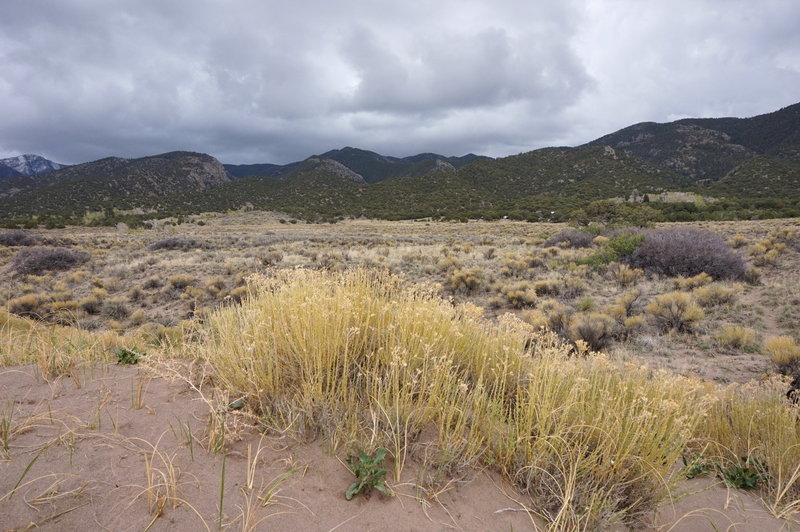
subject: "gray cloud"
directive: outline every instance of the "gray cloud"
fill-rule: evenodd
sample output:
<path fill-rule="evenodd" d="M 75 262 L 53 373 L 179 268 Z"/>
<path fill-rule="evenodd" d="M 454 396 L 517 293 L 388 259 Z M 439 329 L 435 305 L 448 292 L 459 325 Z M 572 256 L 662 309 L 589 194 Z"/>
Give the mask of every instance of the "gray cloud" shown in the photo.
<path fill-rule="evenodd" d="M 664 121 L 683 116 L 752 115 L 794 103 L 800 80 L 800 45 L 795 38 L 800 9 L 795 1 L 724 2 L 686 0 L 667 3 L 593 0 L 549 2 L 455 0 L 392 2 L 364 0 L 282 2 L 250 0 L 144 0 L 136 2 L 101 0 L 9 0 L 0 19 L 0 156 L 32 151 L 69 164 L 111 155 L 138 156 L 179 149 L 208 152 L 226 162 L 288 162 L 347 144 L 399 156 L 428 150 L 456 156 L 470 151 L 500 156 L 545 146 L 582 143 L 631 123 L 646 120 Z"/>

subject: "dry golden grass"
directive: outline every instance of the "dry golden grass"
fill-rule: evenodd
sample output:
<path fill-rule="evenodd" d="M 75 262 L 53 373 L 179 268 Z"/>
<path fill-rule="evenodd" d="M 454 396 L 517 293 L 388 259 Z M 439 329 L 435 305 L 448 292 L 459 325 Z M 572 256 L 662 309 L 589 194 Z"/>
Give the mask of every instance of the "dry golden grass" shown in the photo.
<path fill-rule="evenodd" d="M 398 478 L 412 445 L 423 429 L 434 427 L 436 451 L 459 467 L 485 464 L 504 472 L 538 502 L 543 518 L 557 527 L 598 526 L 616 519 L 631 523 L 643 517 L 665 493 L 668 473 L 702 418 L 704 384 L 687 379 L 634 366 L 620 366 L 601 356 L 570 358 L 566 347 L 552 334 L 534 335 L 531 327 L 509 315 L 494 325 L 480 317 L 480 309 L 470 304 L 452 307 L 429 287 L 408 284 L 393 275 L 361 270 L 337 274 L 307 271 L 286 272 L 272 278 L 253 278 L 249 297 L 239 306 L 222 309 L 210 316 L 197 341 L 184 344 L 181 356 L 195 357 L 212 367 L 215 381 L 233 397 L 239 397 L 273 430 L 302 437 L 323 435 L 333 448 L 389 448 Z"/>

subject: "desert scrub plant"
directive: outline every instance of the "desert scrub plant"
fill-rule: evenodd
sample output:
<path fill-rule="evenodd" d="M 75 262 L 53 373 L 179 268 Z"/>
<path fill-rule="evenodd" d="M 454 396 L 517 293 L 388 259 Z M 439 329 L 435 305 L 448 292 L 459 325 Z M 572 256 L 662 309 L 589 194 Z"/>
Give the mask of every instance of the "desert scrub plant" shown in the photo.
<path fill-rule="evenodd" d="M 284 257 L 280 251 L 274 250 L 270 250 L 260 256 L 261 264 L 268 267 L 276 265 L 283 261 Z"/>
<path fill-rule="evenodd" d="M 103 304 L 100 298 L 94 295 L 83 297 L 78 303 L 78 308 L 82 309 L 86 314 L 93 315 L 98 314 L 101 312 Z"/>
<path fill-rule="evenodd" d="M 188 287 L 193 285 L 197 282 L 196 278 L 190 275 L 184 274 L 177 274 L 169 277 L 168 280 L 169 285 L 174 289 L 178 290 L 182 290 Z"/>
<path fill-rule="evenodd" d="M 245 286 L 240 286 L 230 290 L 226 296 L 226 300 L 227 299 L 235 303 L 241 302 L 247 295 L 249 289 Z"/>
<path fill-rule="evenodd" d="M 132 302 L 138 302 L 143 298 L 144 294 L 141 288 L 136 286 L 131 288 L 128 292 L 128 299 Z"/>
<path fill-rule="evenodd" d="M 19 275 L 40 275 L 49 271 L 65 271 L 88 261 L 90 257 L 88 252 L 59 247 L 36 247 L 23 248 L 15 254 L 11 262 L 11 268 Z"/>
<path fill-rule="evenodd" d="M 782 243 L 791 248 L 800 251 L 800 231 L 796 228 L 783 227 L 783 228 L 771 230 L 769 234 L 769 238 L 774 241 Z"/>
<path fill-rule="evenodd" d="M 570 337 L 574 340 L 583 340 L 592 351 L 599 351 L 606 348 L 615 334 L 615 323 L 614 319 L 606 314 L 599 312 L 594 312 L 590 313 L 579 313 L 574 315 L 570 327 Z"/>
<path fill-rule="evenodd" d="M 216 277 L 206 283 L 206 289 L 210 295 L 215 297 L 220 295 L 226 287 L 226 283 L 224 278 L 220 277 Z"/>
<path fill-rule="evenodd" d="M 609 278 L 620 288 L 627 288 L 635 285 L 642 279 L 644 272 L 638 268 L 632 268 L 626 264 L 614 262 L 608 265 L 607 272 Z"/>
<path fill-rule="evenodd" d="M 463 269 L 455 270 L 447 279 L 447 287 L 454 292 L 464 292 L 468 294 L 472 293 L 481 287 L 484 281 L 483 271 L 479 268 L 472 268 L 468 269 Z"/>
<path fill-rule="evenodd" d="M 625 262 L 634 267 L 640 268 L 649 273 L 671 276 L 694 276 L 704 272 L 716 279 L 739 279 L 743 277 L 746 265 L 744 259 L 730 248 L 721 236 L 709 231 L 693 228 L 670 227 L 648 231 L 641 243 Z"/>
<path fill-rule="evenodd" d="M 534 330 L 545 329 L 549 330 L 561 336 L 567 336 L 570 325 L 574 312 L 572 308 L 554 299 L 546 299 L 538 301 L 537 309 L 524 313 L 522 319 L 533 326 Z"/>
<path fill-rule="evenodd" d="M 748 252 L 754 265 L 759 266 L 773 266 L 777 264 L 779 257 L 783 254 L 787 247 L 786 243 L 777 240 L 773 238 L 766 238 L 754 244 L 748 248 Z"/>
<path fill-rule="evenodd" d="M 212 313 L 193 339 L 188 339 L 174 354 L 207 363 L 214 382 L 230 397 L 240 397 L 264 427 L 287 434 L 318 436 L 329 442 L 333 451 L 344 445 L 357 448 L 385 447 L 393 459 L 395 479 L 401 473 L 415 436 L 428 427 L 434 435 L 429 445 L 450 456 L 454 464 L 494 467 L 532 497 L 542 517 L 555 529 L 598 529 L 613 522 L 631 524 L 654 509 L 667 490 L 663 482 L 700 422 L 705 407 L 700 402 L 706 384 L 663 372 L 616 363 L 603 356 L 571 357 L 567 346 L 553 333 L 536 334 L 531 326 L 508 314 L 493 322 L 481 317 L 480 309 L 471 304 L 455 305 L 439 296 L 436 285 L 414 285 L 385 272 L 358 270 L 342 272 L 292 270 L 251 279 L 251 295 L 239 306 L 225 306 Z"/>
<path fill-rule="evenodd" d="M 692 294 L 696 302 L 703 307 L 712 307 L 722 305 L 734 304 L 743 290 L 742 284 L 732 284 L 728 285 L 721 283 L 715 282 L 692 290 Z"/>
<path fill-rule="evenodd" d="M 437 262 L 436 267 L 438 271 L 445 273 L 450 272 L 463 267 L 463 262 L 457 258 L 451 255 L 448 255 L 443 257 Z"/>
<path fill-rule="evenodd" d="M 731 237 L 728 242 L 730 246 L 736 249 L 741 248 L 747 245 L 749 241 L 743 234 L 738 233 Z"/>
<path fill-rule="evenodd" d="M 556 279 L 543 279 L 533 283 L 533 290 L 537 296 L 556 296 L 560 294 L 562 287 L 560 282 Z"/>
<path fill-rule="evenodd" d="M 582 248 L 591 247 L 594 239 L 594 235 L 575 229 L 566 229 L 552 236 L 545 241 L 543 245 L 545 247 L 559 246 L 563 247 Z"/>
<path fill-rule="evenodd" d="M 529 282 L 525 281 L 518 281 L 520 282 L 511 283 L 501 286 L 499 291 L 514 308 L 521 308 L 533 306 L 537 299 L 536 293 Z"/>
<path fill-rule="evenodd" d="M 628 316 L 622 320 L 622 328 L 618 330 L 618 339 L 622 341 L 626 341 L 641 331 L 644 327 L 646 323 L 645 317 L 641 315 Z"/>
<path fill-rule="evenodd" d="M 690 332 L 696 324 L 703 319 L 704 314 L 700 306 L 695 303 L 689 294 L 682 292 L 670 292 L 658 296 L 645 307 L 645 311 L 652 319 L 658 327 L 665 331 L 673 330 L 679 332 Z"/>
<path fill-rule="evenodd" d="M 560 295 L 565 298 L 574 298 L 584 293 L 587 288 L 587 284 L 579 275 L 572 274 L 562 276 L 560 283 Z"/>
<path fill-rule="evenodd" d="M 77 321 L 77 314 L 78 302 L 73 300 L 55 300 L 50 303 L 49 312 L 47 316 L 48 321 L 65 325 L 74 325 Z"/>
<path fill-rule="evenodd" d="M 118 298 L 112 298 L 114 299 L 107 300 L 102 304 L 101 313 L 108 318 L 116 320 L 121 320 L 127 318 L 130 314 L 130 310 L 125 300 Z"/>
<path fill-rule="evenodd" d="M 595 309 L 597 305 L 595 300 L 590 297 L 585 297 L 576 302 L 575 309 L 580 312 L 586 312 L 591 311 Z"/>
<path fill-rule="evenodd" d="M 554 299 L 545 299 L 539 305 L 539 309 L 546 314 L 548 322 L 548 328 L 552 331 L 560 335 L 565 335 L 571 323 L 573 311 L 569 306 Z"/>
<path fill-rule="evenodd" d="M 164 285 L 161 279 L 154 277 L 152 277 L 144 281 L 142 288 L 146 290 L 151 290 L 160 288 Z"/>
<path fill-rule="evenodd" d="M 142 309 L 138 309 L 131 314 L 128 319 L 128 325 L 132 327 L 136 327 L 141 325 L 145 323 L 147 317 L 145 311 Z"/>
<path fill-rule="evenodd" d="M 38 239 L 32 236 L 26 232 L 21 230 L 14 230 L 0 233 L 0 246 L 12 247 L 33 246 L 38 243 Z"/>
<path fill-rule="evenodd" d="M 178 237 L 171 237 L 159 240 L 151 244 L 148 248 L 150 251 L 163 250 L 176 250 L 187 251 L 193 249 L 204 249 L 210 247 L 205 243 L 192 238 Z"/>
<path fill-rule="evenodd" d="M 796 376 L 800 375 L 800 347 L 791 336 L 782 335 L 784 336 L 769 336 L 764 339 L 761 349 L 762 353 L 768 356 L 780 374 L 790 376 Z"/>
<path fill-rule="evenodd" d="M 192 284 L 187 286 L 183 289 L 183 293 L 181 293 L 180 298 L 185 300 L 202 301 L 208 297 L 208 292 L 201 288 Z"/>
<path fill-rule="evenodd" d="M 756 333 L 751 329 L 742 326 L 730 324 L 726 324 L 714 335 L 714 339 L 722 346 L 735 349 L 746 349 L 751 347 L 755 344 L 756 338 Z"/>
<path fill-rule="evenodd" d="M 513 256 L 506 256 L 503 260 L 500 270 L 500 274 L 505 277 L 519 277 L 528 271 L 528 264 L 523 260 L 521 260 Z"/>
<path fill-rule="evenodd" d="M 685 277 L 679 277 L 674 280 L 675 288 L 683 290 L 692 290 L 709 284 L 713 282 L 713 278 L 705 272 L 701 272 L 693 277 L 683 278 Z"/>
<path fill-rule="evenodd" d="M 28 294 L 9 300 L 6 304 L 8 311 L 13 314 L 26 317 L 42 317 L 47 311 L 46 305 L 49 301 L 47 298 L 39 294 Z"/>
<path fill-rule="evenodd" d="M 542 254 L 537 252 L 530 252 L 523 258 L 528 268 L 536 268 L 541 267 L 545 265 L 545 260 Z"/>
<path fill-rule="evenodd" d="M 617 298 L 613 307 L 616 310 L 611 314 L 620 318 L 633 316 L 636 312 L 638 305 L 639 298 L 641 297 L 641 291 L 637 289 L 633 289 L 624 293 Z"/>

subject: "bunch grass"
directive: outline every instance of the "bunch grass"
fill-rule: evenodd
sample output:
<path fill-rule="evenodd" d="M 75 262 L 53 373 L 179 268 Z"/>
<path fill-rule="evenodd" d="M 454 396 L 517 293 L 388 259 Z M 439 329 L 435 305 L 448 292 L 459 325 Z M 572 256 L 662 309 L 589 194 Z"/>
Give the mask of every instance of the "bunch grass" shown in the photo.
<path fill-rule="evenodd" d="M 232 396 L 239 397 L 263 420 L 263 425 L 302 437 L 323 437 L 336 449 L 374 451 L 383 446 L 389 451 L 398 479 L 405 460 L 422 433 L 435 434 L 430 445 L 450 461 L 450 467 L 490 466 L 504 473 L 536 501 L 542 517 L 554 526 L 593 528 L 615 522 L 635 523 L 649 513 L 666 493 L 669 472 L 702 420 L 705 386 L 696 381 L 631 365 L 621 366 L 598 354 L 572 359 L 569 348 L 553 333 L 534 333 L 533 327 L 509 315 L 490 323 L 473 304 L 455 306 L 439 298 L 433 286 L 413 285 L 389 273 L 359 270 L 340 273 L 296 270 L 250 280 L 248 296 L 239 304 L 213 312 L 194 342 L 183 343 L 184 356 L 197 357 L 212 368 L 215 381 Z"/>

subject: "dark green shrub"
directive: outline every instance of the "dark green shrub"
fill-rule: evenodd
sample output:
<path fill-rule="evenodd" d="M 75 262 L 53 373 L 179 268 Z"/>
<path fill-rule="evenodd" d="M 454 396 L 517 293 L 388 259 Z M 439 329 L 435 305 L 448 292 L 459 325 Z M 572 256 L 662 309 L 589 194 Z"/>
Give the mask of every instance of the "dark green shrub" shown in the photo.
<path fill-rule="evenodd" d="M 578 262 L 595 267 L 605 265 L 614 262 L 620 262 L 631 256 L 645 239 L 645 235 L 635 231 L 624 232 L 611 237 L 603 244 L 601 248 L 585 259 Z"/>

